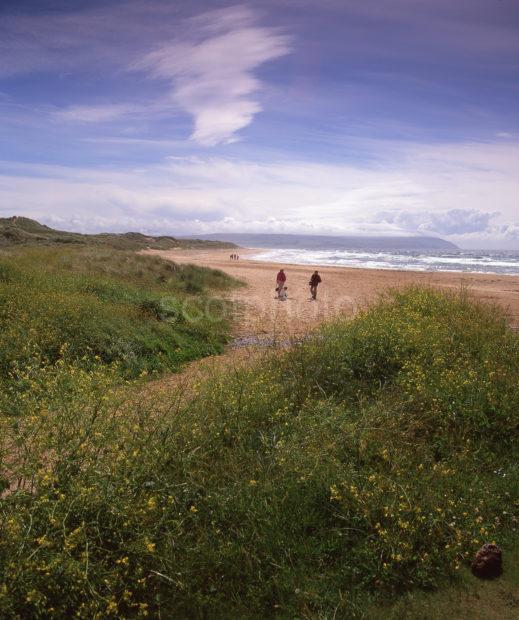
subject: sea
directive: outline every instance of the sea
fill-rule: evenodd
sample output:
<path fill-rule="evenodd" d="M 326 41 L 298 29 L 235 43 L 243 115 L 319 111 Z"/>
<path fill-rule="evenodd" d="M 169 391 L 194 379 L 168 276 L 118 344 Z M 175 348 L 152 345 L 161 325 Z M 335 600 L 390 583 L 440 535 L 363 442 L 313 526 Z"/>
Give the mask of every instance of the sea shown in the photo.
<path fill-rule="evenodd" d="M 455 272 L 512 275 L 519 275 L 519 251 L 459 250 L 386 250 L 354 249 L 322 250 L 297 248 L 293 249 L 276 248 L 263 250 L 249 257 L 254 260 L 289 264 L 306 264 L 328 266 L 339 266 L 368 269 L 408 270 L 430 272 Z"/>

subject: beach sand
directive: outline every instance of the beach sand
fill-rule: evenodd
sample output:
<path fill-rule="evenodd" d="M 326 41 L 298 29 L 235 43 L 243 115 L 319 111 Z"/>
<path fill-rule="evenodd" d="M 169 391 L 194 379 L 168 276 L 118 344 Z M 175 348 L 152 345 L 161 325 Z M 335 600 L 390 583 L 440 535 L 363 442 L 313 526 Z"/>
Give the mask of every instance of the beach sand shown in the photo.
<path fill-rule="evenodd" d="M 505 309 L 512 326 L 519 326 L 519 276 L 484 274 L 421 272 L 283 264 L 253 260 L 251 256 L 260 254 L 261 250 L 240 249 L 240 261 L 229 261 L 230 250 L 190 250 L 146 251 L 180 263 L 191 263 L 196 265 L 221 269 L 227 273 L 246 282 L 248 287 L 238 287 L 224 295 L 237 304 L 239 317 L 235 324 L 234 337 L 245 344 L 256 339 L 280 341 L 304 335 L 323 322 L 338 316 L 352 316 L 361 308 L 373 302 L 386 290 L 414 284 L 455 289 L 465 288 L 473 295 L 488 302 L 497 304 Z M 289 299 L 284 302 L 276 300 L 275 279 L 280 266 L 285 269 Z M 319 287 L 317 301 L 310 300 L 308 281 L 311 274 L 317 268 L 323 280 Z"/>

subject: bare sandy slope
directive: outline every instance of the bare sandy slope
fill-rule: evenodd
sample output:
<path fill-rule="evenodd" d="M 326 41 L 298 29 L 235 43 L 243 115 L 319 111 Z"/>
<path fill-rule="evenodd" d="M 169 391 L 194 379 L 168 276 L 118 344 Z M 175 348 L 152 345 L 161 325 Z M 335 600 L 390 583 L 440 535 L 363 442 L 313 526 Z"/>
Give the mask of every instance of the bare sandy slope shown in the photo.
<path fill-rule="evenodd" d="M 500 305 L 507 310 L 512 325 L 519 326 L 519 276 L 505 276 L 488 274 L 431 273 L 390 270 L 356 269 L 340 267 L 325 267 L 306 265 L 283 265 L 252 260 L 250 256 L 259 254 L 261 250 L 240 250 L 240 261 L 229 261 L 229 250 L 171 250 L 167 251 L 149 251 L 174 261 L 221 269 L 232 275 L 245 281 L 249 286 L 237 288 L 227 296 L 241 305 L 242 312 L 235 329 L 235 337 L 253 337 L 283 339 L 304 334 L 325 320 L 341 315 L 351 316 L 360 308 L 373 301 L 386 289 L 413 284 L 418 284 L 454 288 L 466 287 L 477 297 Z M 275 291 L 275 278 L 280 266 L 285 268 L 289 298 L 286 302 L 277 301 Z M 308 280 L 314 269 L 318 269 L 323 281 L 318 290 L 318 301 L 309 300 Z"/>

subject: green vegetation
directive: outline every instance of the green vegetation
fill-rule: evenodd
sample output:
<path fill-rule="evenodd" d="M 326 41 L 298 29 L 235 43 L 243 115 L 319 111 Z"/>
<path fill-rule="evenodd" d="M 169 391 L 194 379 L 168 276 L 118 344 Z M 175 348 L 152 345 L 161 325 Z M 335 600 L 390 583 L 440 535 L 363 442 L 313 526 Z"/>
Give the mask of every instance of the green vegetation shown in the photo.
<path fill-rule="evenodd" d="M 52 364 L 63 358 L 69 361 L 81 361 L 88 366 L 94 358 L 106 364 L 117 363 L 127 376 L 134 376 L 144 371 L 175 370 L 185 361 L 221 351 L 228 334 L 228 306 L 223 302 L 207 295 L 208 289 L 224 289 L 236 282 L 222 272 L 190 266 L 181 266 L 159 258 L 105 248 L 24 247 L 0 255 L 0 378 L 8 378 L 15 367 L 34 362 L 34 358 Z"/>
<path fill-rule="evenodd" d="M 414 288 L 394 295 L 350 321 L 332 325 L 285 354 L 268 357 L 255 367 L 215 376 L 192 390 L 196 393 L 189 402 L 167 388 L 153 400 L 123 402 L 114 368 L 98 359 L 85 368 L 80 359 L 68 361 L 62 355 L 44 365 L 25 358 L 1 404 L 3 495 L 0 506 L 0 616 L 5 617 L 44 617 L 293 618 L 360 618 L 410 592 L 431 589 L 466 575 L 465 566 L 482 541 L 494 540 L 504 548 L 505 566 L 517 534 L 519 511 L 518 411 L 519 340 L 496 309 L 478 304 L 465 296 Z"/>
<path fill-rule="evenodd" d="M 176 248 L 188 249 L 193 248 L 237 248 L 235 244 L 226 242 L 189 239 L 179 239 L 169 236 L 162 236 L 156 237 L 133 232 L 119 234 L 113 233 L 103 233 L 91 235 L 56 230 L 31 219 L 17 216 L 7 218 L 0 218 L 0 247 L 7 247 L 15 245 L 47 245 L 66 244 L 103 246 L 115 249 L 128 250 L 139 250 L 148 248 L 164 250 Z"/>

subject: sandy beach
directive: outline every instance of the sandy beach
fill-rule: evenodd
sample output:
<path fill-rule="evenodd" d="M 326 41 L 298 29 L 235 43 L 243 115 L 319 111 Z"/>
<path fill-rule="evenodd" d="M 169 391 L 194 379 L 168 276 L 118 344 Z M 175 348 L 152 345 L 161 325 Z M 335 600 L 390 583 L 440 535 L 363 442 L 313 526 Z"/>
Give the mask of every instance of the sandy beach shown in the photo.
<path fill-rule="evenodd" d="M 261 250 L 240 249 L 240 261 L 229 261 L 230 250 L 188 250 L 148 251 L 174 261 L 221 269 L 229 274 L 246 282 L 248 286 L 237 288 L 227 294 L 227 298 L 237 303 L 240 309 L 234 335 L 237 339 L 269 339 L 280 340 L 303 335 L 324 321 L 341 315 L 352 316 L 361 308 L 372 302 L 387 289 L 416 284 L 455 289 L 466 288 L 475 296 L 488 302 L 498 304 L 507 311 L 512 326 L 519 326 L 519 276 L 507 276 L 491 274 L 420 272 L 284 264 L 255 261 L 250 257 L 259 254 Z M 277 301 L 275 291 L 275 277 L 280 267 L 285 269 L 289 299 L 284 302 Z M 308 281 L 314 269 L 318 270 L 322 278 L 317 301 L 310 300 Z"/>

